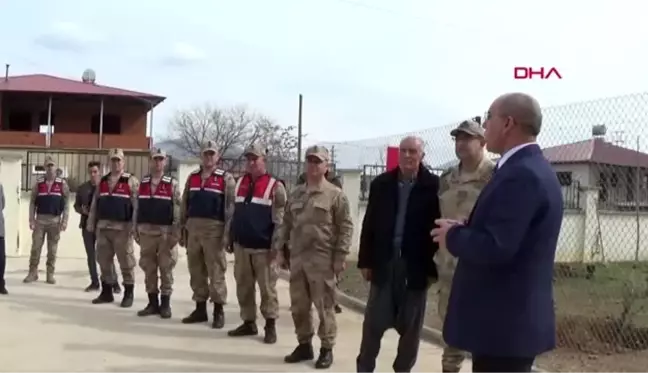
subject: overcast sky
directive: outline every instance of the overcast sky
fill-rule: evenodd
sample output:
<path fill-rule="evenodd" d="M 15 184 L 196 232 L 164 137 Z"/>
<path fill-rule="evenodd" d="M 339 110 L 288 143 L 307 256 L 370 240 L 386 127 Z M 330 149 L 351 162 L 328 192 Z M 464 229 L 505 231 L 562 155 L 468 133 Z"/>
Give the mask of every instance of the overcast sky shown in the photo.
<path fill-rule="evenodd" d="M 482 114 L 495 96 L 508 91 L 531 92 L 545 106 L 647 90 L 648 85 L 646 41 L 648 37 L 648 1 L 501 1 L 453 0 L 274 0 L 152 1 L 0 0 L 0 54 L 11 67 L 12 74 L 45 73 L 78 79 L 86 67 L 95 69 L 98 83 L 163 95 L 169 98 L 155 112 L 155 136 L 164 135 L 167 120 L 176 110 L 209 101 L 225 106 L 242 102 L 288 126 L 296 123 L 298 93 L 304 93 L 304 130 L 310 141 L 348 141 L 441 126 L 466 117 Z M 514 80 L 513 66 L 556 67 L 563 79 Z"/>

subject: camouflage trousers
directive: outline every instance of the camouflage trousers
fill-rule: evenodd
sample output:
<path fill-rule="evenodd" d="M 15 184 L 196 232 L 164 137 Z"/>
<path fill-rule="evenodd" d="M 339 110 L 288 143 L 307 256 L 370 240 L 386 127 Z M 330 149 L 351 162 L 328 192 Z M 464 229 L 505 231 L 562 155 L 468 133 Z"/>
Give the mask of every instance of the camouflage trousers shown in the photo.
<path fill-rule="evenodd" d="M 310 343 L 314 334 L 313 319 L 311 309 L 314 304 L 319 319 L 318 336 L 321 341 L 321 348 L 334 348 L 337 331 L 335 308 L 336 277 L 331 269 L 321 270 L 308 270 L 299 265 L 299 268 L 291 268 L 289 284 L 291 304 L 291 312 L 297 337 L 298 343 Z"/>
<path fill-rule="evenodd" d="M 225 277 L 227 266 L 226 256 L 222 244 L 222 229 L 191 229 L 188 231 L 187 254 L 187 259 L 190 276 L 190 283 L 193 293 L 193 300 L 199 302 L 203 302 L 211 299 L 212 302 L 219 304 L 226 304 L 227 298 L 227 289 Z"/>
<path fill-rule="evenodd" d="M 258 282 L 261 301 L 260 308 L 262 316 L 266 319 L 277 319 L 279 310 L 278 297 L 276 286 L 278 278 L 278 270 L 275 262 L 269 262 L 269 249 L 252 249 L 244 248 L 235 243 L 234 250 L 235 260 L 234 269 L 234 273 L 237 289 L 236 288 L 237 297 L 240 309 L 240 316 L 243 321 L 253 321 L 257 319 L 256 302 L 256 285 Z"/>
<path fill-rule="evenodd" d="M 145 286 L 147 294 L 153 294 L 172 295 L 174 280 L 173 272 L 178 259 L 177 238 L 160 233 L 146 232 L 139 232 L 140 257 L 139 264 L 145 275 Z M 158 270 L 159 272 L 159 289 L 158 286 Z"/>
<path fill-rule="evenodd" d="M 117 283 L 117 274 L 115 273 L 114 258 L 116 255 L 122 274 L 124 285 L 135 285 L 134 270 L 136 262 L 134 253 L 133 240 L 130 230 L 122 230 L 106 228 L 100 228 L 97 233 L 97 241 L 96 245 L 97 255 L 97 259 L 101 272 L 101 277 L 102 281 L 108 284 L 113 284 Z"/>
<path fill-rule="evenodd" d="M 37 271 L 40 261 L 43 246 L 46 240 L 47 242 L 47 258 L 46 265 L 48 273 L 54 273 L 57 256 L 58 243 L 60 239 L 60 226 L 59 222 L 41 222 L 37 221 L 34 229 L 32 233 L 32 246 L 30 251 L 29 268 L 30 271 Z"/>
<path fill-rule="evenodd" d="M 442 367 L 444 372 L 459 372 L 467 354 L 463 351 L 445 344 L 442 356 Z M 441 283 L 439 284 L 438 299 L 438 315 L 443 322 L 445 319 L 450 294 L 451 284 Z"/>

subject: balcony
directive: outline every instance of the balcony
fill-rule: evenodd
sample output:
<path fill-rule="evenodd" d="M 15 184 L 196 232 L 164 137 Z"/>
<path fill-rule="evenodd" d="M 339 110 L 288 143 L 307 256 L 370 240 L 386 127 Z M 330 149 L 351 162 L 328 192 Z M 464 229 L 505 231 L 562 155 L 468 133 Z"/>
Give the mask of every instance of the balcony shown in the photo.
<path fill-rule="evenodd" d="M 131 135 L 103 135 L 103 140 L 100 147 L 98 134 L 76 133 L 56 133 L 51 135 L 51 139 L 49 148 L 60 149 L 80 149 L 119 148 L 131 150 L 137 150 L 148 149 L 150 146 L 150 138 L 145 136 Z M 35 132 L 9 131 L 0 131 L 0 147 L 11 148 L 48 148 L 47 143 L 47 135 Z"/>

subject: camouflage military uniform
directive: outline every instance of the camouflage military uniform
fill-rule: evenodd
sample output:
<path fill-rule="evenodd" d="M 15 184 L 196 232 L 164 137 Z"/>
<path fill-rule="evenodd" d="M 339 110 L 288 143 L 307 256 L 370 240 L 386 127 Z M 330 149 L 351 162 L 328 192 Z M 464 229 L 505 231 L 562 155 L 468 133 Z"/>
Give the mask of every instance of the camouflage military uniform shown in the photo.
<path fill-rule="evenodd" d="M 303 184 L 295 187 L 289 198 L 283 223 L 280 229 L 279 238 L 274 242 L 276 251 L 287 241 L 290 249 L 290 287 L 291 311 L 299 345 L 291 355 L 286 356 L 285 361 L 290 363 L 312 358 L 312 346 L 311 341 L 314 334 L 314 329 L 311 308 L 314 304 L 320 320 L 318 335 L 321 341 L 322 354 L 331 351 L 334 346 L 337 333 L 335 310 L 336 274 L 334 269 L 343 267 L 352 240 L 353 226 L 348 199 L 341 189 L 324 179 L 321 184 L 312 186 Z M 307 150 L 306 156 L 316 156 L 323 161 L 328 161 L 328 153 L 323 147 L 313 146 Z"/>
<path fill-rule="evenodd" d="M 484 157 L 475 171 L 469 173 L 461 171 L 460 166 L 452 167 L 441 175 L 440 182 L 439 195 L 441 214 L 443 218 L 459 220 L 464 220 L 468 218 L 481 191 L 490 179 L 494 168 L 494 163 L 489 159 Z M 437 265 L 439 274 L 438 313 L 441 320 L 445 318 L 454 272 L 458 260 L 451 256 L 445 248 L 440 248 L 437 252 L 434 259 Z M 444 372 L 459 372 L 466 355 L 463 351 L 456 349 L 450 346 L 446 346 L 443 351 L 442 364 Z"/>
<path fill-rule="evenodd" d="M 285 185 L 267 172 L 254 177 L 250 174 L 245 174 L 236 181 L 235 200 L 232 206 L 228 206 L 227 211 L 233 214 L 226 219 L 231 230 L 226 231 L 226 243 L 233 242 L 233 250 L 235 258 L 234 271 L 236 282 L 236 290 L 243 324 L 227 333 L 233 337 L 257 335 L 256 285 L 258 282 L 261 301 L 260 311 L 266 321 L 265 328 L 264 342 L 270 344 L 275 343 L 277 339 L 275 322 L 279 315 L 279 306 L 276 285 L 278 274 L 276 258 L 279 253 L 272 250 L 272 240 L 278 238 L 278 231 L 283 219 L 287 197 Z M 266 156 L 266 149 L 256 144 L 247 148 L 243 156 L 258 159 Z"/>
<path fill-rule="evenodd" d="M 96 246 L 98 263 L 101 271 L 102 291 L 98 298 L 92 301 L 96 304 L 113 302 L 112 288 L 117 279 L 114 270 L 114 259 L 116 255 L 122 273 L 124 288 L 124 293 L 121 304 L 122 307 L 131 307 L 133 302 L 135 278 L 134 271 L 136 260 L 134 253 L 133 236 L 137 215 L 139 182 L 136 177 L 126 172 L 122 172 L 118 175 L 107 174 L 103 177 L 96 189 L 91 205 L 87 223 L 87 231 L 96 232 L 97 240 Z M 123 162 L 124 156 L 123 149 L 110 149 L 109 158 L 120 158 Z M 118 212 L 124 215 L 119 217 L 107 217 L 115 211 L 109 209 L 116 203 L 125 204 Z"/>
<path fill-rule="evenodd" d="M 170 297 L 173 290 L 174 277 L 173 272 L 178 259 L 178 250 L 177 245 L 180 238 L 180 207 L 181 201 L 180 188 L 177 180 L 168 175 L 162 175 L 156 180 L 151 174 L 141 180 L 138 196 L 139 200 L 139 211 L 136 234 L 140 248 L 140 257 L 139 264 L 145 275 L 145 285 L 148 296 L 149 302 L 145 308 L 138 312 L 139 317 L 158 314 L 163 318 L 171 318 Z M 152 158 L 166 158 L 166 152 L 155 148 L 151 155 Z M 148 213 L 142 210 L 146 208 L 151 209 Z M 160 285 L 158 288 L 158 272 L 159 271 Z M 159 299 L 157 293 L 161 294 Z"/>
<path fill-rule="evenodd" d="M 33 228 L 32 237 L 32 244 L 29 262 L 29 272 L 24 280 L 25 284 L 38 280 L 38 270 L 42 249 L 45 239 L 47 240 L 47 262 L 46 283 L 55 284 L 54 276 L 58 245 L 61 231 L 66 230 L 69 213 L 69 188 L 67 182 L 59 177 L 54 177 L 51 181 L 43 177 L 38 179 L 31 190 L 29 213 L 30 224 Z M 45 166 L 54 166 L 54 160 L 48 156 L 45 161 Z"/>
<path fill-rule="evenodd" d="M 227 268 L 227 262 L 224 244 L 224 232 L 229 229 L 225 222 L 225 217 L 229 215 L 229 211 L 224 211 L 226 206 L 230 206 L 234 198 L 235 180 L 231 174 L 215 168 L 212 173 L 206 175 L 200 167 L 188 177 L 182 196 L 181 211 L 181 225 L 186 232 L 187 261 L 190 274 L 190 284 L 193 291 L 193 299 L 196 303 L 196 309 L 187 317 L 182 320 L 183 323 L 195 323 L 207 321 L 206 302 L 211 299 L 214 304 L 212 328 L 222 328 L 224 324 L 223 306 L 227 301 L 227 286 L 225 276 Z M 193 211 L 217 205 L 224 210 L 214 211 L 204 211 L 192 217 Z M 214 141 L 208 141 L 202 148 L 202 152 L 211 151 L 217 152 Z M 214 202 L 213 195 L 222 196 L 224 202 Z M 206 213 L 218 215 L 222 213 L 224 216 L 198 216 Z M 205 192 L 208 188 L 212 192 Z"/>

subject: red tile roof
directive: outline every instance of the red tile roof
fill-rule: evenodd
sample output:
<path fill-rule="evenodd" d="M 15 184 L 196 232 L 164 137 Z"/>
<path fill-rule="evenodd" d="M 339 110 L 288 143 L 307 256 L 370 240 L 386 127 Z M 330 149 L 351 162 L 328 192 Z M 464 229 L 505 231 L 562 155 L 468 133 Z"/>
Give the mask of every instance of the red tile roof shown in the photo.
<path fill-rule="evenodd" d="M 0 77 L 0 92 L 21 92 L 44 93 L 55 93 L 75 95 L 87 95 L 128 97 L 144 99 L 150 101 L 154 106 L 165 100 L 165 97 L 133 91 L 116 88 L 90 83 L 43 74 L 27 75 L 11 76 L 6 80 Z"/>
<path fill-rule="evenodd" d="M 545 148 L 543 149 L 543 153 L 548 160 L 553 164 L 578 163 L 596 163 L 621 166 L 636 167 L 648 167 L 648 154 L 609 143 L 600 137 L 588 140 Z"/>

